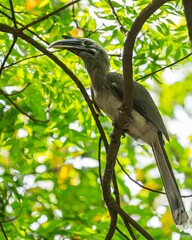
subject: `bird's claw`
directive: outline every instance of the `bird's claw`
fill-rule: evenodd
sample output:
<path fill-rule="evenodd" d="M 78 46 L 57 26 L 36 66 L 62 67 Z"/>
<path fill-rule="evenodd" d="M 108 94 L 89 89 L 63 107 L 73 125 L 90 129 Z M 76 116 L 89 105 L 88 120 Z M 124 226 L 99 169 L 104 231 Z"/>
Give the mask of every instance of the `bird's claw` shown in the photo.
<path fill-rule="evenodd" d="M 112 125 L 113 127 L 118 129 L 118 125 L 116 120 L 115 119 L 112 123 Z M 121 134 L 124 139 L 125 137 L 126 131 L 123 130 Z M 110 135 L 110 136 L 112 140 L 112 136 L 114 139 L 113 133 L 113 131 Z"/>
<path fill-rule="evenodd" d="M 122 135 L 121 133 L 123 139 L 124 138 L 126 137 L 126 133 L 123 129 Z"/>
<path fill-rule="evenodd" d="M 117 125 L 117 121 L 115 119 L 112 123 L 112 126 L 116 128 L 118 128 Z"/>

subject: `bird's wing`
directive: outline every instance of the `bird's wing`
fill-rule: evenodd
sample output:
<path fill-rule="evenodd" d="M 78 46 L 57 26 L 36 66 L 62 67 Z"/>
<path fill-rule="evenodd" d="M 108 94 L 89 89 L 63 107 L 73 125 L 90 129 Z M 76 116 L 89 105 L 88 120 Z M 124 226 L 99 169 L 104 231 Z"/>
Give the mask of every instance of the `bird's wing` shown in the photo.
<path fill-rule="evenodd" d="M 118 74 L 119 73 L 111 72 L 113 73 L 108 73 L 106 76 L 106 82 L 108 87 L 110 87 L 110 89 L 113 95 L 121 102 L 123 99 L 123 90 L 124 84 L 122 75 Z"/>
<path fill-rule="evenodd" d="M 168 141 L 169 141 L 169 137 L 161 116 L 151 96 L 147 90 L 140 84 L 134 80 L 133 85 L 133 109 L 137 111 L 147 119 L 153 123 L 165 136 Z M 111 72 L 113 73 L 108 73 L 106 77 L 107 85 L 110 86 L 110 89 L 112 93 L 118 100 L 122 101 L 123 99 L 123 94 L 124 82 L 123 77 L 121 74 L 115 73 Z"/>

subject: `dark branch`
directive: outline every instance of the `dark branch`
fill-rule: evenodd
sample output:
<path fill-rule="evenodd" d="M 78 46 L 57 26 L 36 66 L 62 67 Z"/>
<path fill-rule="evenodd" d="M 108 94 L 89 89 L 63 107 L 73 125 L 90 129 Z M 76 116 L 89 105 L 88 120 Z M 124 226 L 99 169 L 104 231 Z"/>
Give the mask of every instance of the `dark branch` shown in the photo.
<path fill-rule="evenodd" d="M 0 3 L 0 6 L 5 9 L 11 11 L 11 9 L 7 7 Z"/>
<path fill-rule="evenodd" d="M 16 109 L 24 115 L 26 116 L 30 119 L 35 122 L 40 122 L 45 123 L 49 122 L 49 119 L 45 120 L 43 120 L 37 119 L 25 112 L 18 106 L 17 105 L 9 96 L 7 93 L 5 93 L 1 88 L 0 90 L 0 94 L 4 96 Z"/>
<path fill-rule="evenodd" d="M 77 3 L 82 0 L 75 0 L 65 5 L 58 9 L 57 9 L 54 11 L 46 15 L 45 15 L 42 17 L 24 26 L 20 29 L 22 31 L 29 28 L 30 27 L 45 20 L 46 19 L 47 19 L 51 16 L 52 16 L 57 13 L 75 4 L 76 3 Z"/>
<path fill-rule="evenodd" d="M 127 221 L 130 224 L 147 239 L 150 240 L 154 240 L 153 237 L 134 220 L 118 205 L 116 203 L 113 198 L 109 199 L 111 200 L 111 205 L 114 210 L 122 217 L 123 221 Z"/>
<path fill-rule="evenodd" d="M 104 199 L 107 206 L 111 215 L 112 212 L 115 215 L 114 211 L 120 214 L 124 222 L 128 223 L 135 227 L 140 233 L 148 239 L 153 239 L 147 232 L 130 217 L 125 213 L 112 197 L 110 188 L 111 182 L 113 175 L 116 157 L 120 146 L 120 139 L 123 129 L 124 125 L 127 120 L 127 116 L 131 116 L 133 97 L 133 67 L 132 63 L 133 51 L 135 40 L 143 25 L 152 14 L 162 5 L 169 0 L 155 0 L 145 8 L 138 16 L 132 26 L 126 37 L 124 45 L 123 54 L 123 66 L 124 88 L 124 97 L 122 105 L 119 112 L 117 120 L 117 124 L 118 128 L 114 128 L 113 137 L 109 146 L 107 157 L 107 161 L 104 174 L 103 181 L 103 187 L 102 185 Z M 127 224 L 127 228 L 129 227 Z"/>
<path fill-rule="evenodd" d="M 124 84 L 124 96 L 123 103 L 120 110 L 124 111 L 129 116 L 131 115 L 133 98 L 133 91 L 132 93 L 133 85 L 133 65 L 132 61 L 133 55 L 133 50 L 135 42 L 135 40 L 142 27 L 149 17 L 159 8 L 165 3 L 169 1 L 170 0 L 153 0 L 138 16 L 134 22 L 130 30 L 127 35 L 127 36 L 125 40 L 123 52 L 123 61 L 122 59 L 123 67 L 123 76 L 125 81 Z"/>
<path fill-rule="evenodd" d="M 13 62 L 10 64 L 2 68 L 5 69 L 18 64 L 23 62 L 24 61 L 29 60 L 34 58 L 38 58 L 39 57 L 44 56 L 44 54 L 40 54 L 36 55 L 24 58 L 15 62 Z"/>
<path fill-rule="evenodd" d="M 140 187 L 146 190 L 157 193 L 161 194 L 165 194 L 166 196 L 166 193 L 161 191 L 156 190 L 146 187 L 135 180 L 129 175 L 121 164 L 119 160 L 117 158 L 117 161 L 120 167 L 125 174 L 129 179 Z"/>
<path fill-rule="evenodd" d="M 13 41 L 9 49 L 9 50 L 4 59 L 0 69 L 0 76 L 4 68 L 4 66 L 8 58 L 12 51 L 17 40 L 17 37 L 14 37 Z"/>
<path fill-rule="evenodd" d="M 6 240 L 8 240 L 8 238 L 5 231 L 1 222 L 0 223 L 0 227 L 4 236 Z"/>
<path fill-rule="evenodd" d="M 27 29 L 27 31 L 28 31 L 39 39 L 47 44 L 50 44 L 38 35 L 38 34 L 31 30 Z M 12 17 L 5 13 L 0 10 L 0 13 L 8 18 L 8 19 L 13 20 Z M 23 24 L 17 21 L 16 22 L 17 24 L 21 26 L 25 26 Z"/>
<path fill-rule="evenodd" d="M 121 22 L 115 10 L 115 8 L 114 8 L 112 3 L 111 0 L 108 0 L 108 2 L 110 6 L 112 12 L 114 16 L 114 17 L 119 25 L 120 27 L 120 29 L 124 34 L 128 32 L 127 31 Z"/>
<path fill-rule="evenodd" d="M 130 238 L 128 238 L 117 226 L 116 229 L 125 239 L 130 240 Z"/>
<path fill-rule="evenodd" d="M 22 90 L 14 92 L 10 94 L 7 95 L 10 96 L 11 96 L 19 94 L 25 91 L 31 84 L 30 81 Z"/>
<path fill-rule="evenodd" d="M 2 72 L 5 64 L 8 58 L 12 51 L 17 40 L 17 37 L 14 37 L 12 44 L 10 47 L 8 52 L 4 59 L 0 69 L 0 76 Z M 12 15 L 12 19 L 14 23 L 14 27 L 17 28 L 17 24 L 15 16 L 14 8 L 13 5 L 12 0 L 9 0 L 10 7 Z"/>
<path fill-rule="evenodd" d="M 107 234 L 105 238 L 105 240 L 111 240 L 115 232 L 116 227 L 117 223 L 117 212 L 116 212 L 111 208 L 108 209 L 110 214 L 111 219 L 110 220 L 110 224 Z"/>
<path fill-rule="evenodd" d="M 130 224 L 129 223 L 129 222 L 124 220 L 124 223 L 128 230 L 132 238 L 132 240 L 137 240 L 135 235 L 132 229 Z"/>
<path fill-rule="evenodd" d="M 9 0 L 10 7 L 12 15 L 13 23 L 14 23 L 14 27 L 17 28 L 17 25 L 15 15 L 14 9 L 13 5 L 12 0 Z"/>
<path fill-rule="evenodd" d="M 185 15 L 188 29 L 190 41 L 192 45 L 192 1 L 190 0 L 183 0 L 184 10 Z"/>
<path fill-rule="evenodd" d="M 189 53 L 189 54 L 182 58 L 170 64 L 155 71 L 150 73 L 151 74 L 148 74 L 140 78 L 136 79 L 136 81 L 139 81 L 155 74 L 164 70 L 173 66 L 182 61 L 186 59 L 190 56 L 192 55 L 192 53 Z"/>

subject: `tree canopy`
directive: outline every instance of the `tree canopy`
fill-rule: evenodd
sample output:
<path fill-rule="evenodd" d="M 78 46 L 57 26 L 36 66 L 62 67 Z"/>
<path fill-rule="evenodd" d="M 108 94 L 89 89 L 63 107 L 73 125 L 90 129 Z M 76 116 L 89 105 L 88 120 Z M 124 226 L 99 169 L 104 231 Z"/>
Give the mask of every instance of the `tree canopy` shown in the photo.
<path fill-rule="evenodd" d="M 0 239 L 105 239 L 111 222 L 111 217 L 103 199 L 101 184 L 106 165 L 106 151 L 103 141 L 104 136 L 110 143 L 110 134 L 113 129 L 112 123 L 107 116 L 98 116 L 90 99 L 90 79 L 82 61 L 70 51 L 54 51 L 46 48 L 51 42 L 61 39 L 63 35 L 78 37 L 85 37 L 95 40 L 108 52 L 112 71 L 123 72 L 122 59 L 126 62 L 126 57 L 122 55 L 127 33 L 134 25 L 139 15 L 151 1 L 147 0 L 117 1 L 77 0 L 72 1 L 58 0 L 2 0 L 0 4 L 0 43 L 1 47 L 0 118 Z M 140 82 L 149 90 L 161 113 L 170 135 L 170 142 L 166 142 L 166 149 L 187 209 L 190 217 L 192 201 L 191 193 L 192 185 L 192 130 L 191 123 L 192 109 L 192 57 L 190 41 L 182 1 L 153 0 L 153 3 L 162 3 L 145 21 L 140 31 L 139 21 L 135 27 L 139 32 L 133 45 L 133 79 Z M 126 239 L 191 239 L 192 233 L 191 228 L 180 231 L 173 222 L 166 198 L 161 192 L 163 187 L 151 149 L 147 146 L 128 137 L 121 139 L 111 193 L 122 208 L 142 229 L 137 228 L 118 216 L 116 230 L 113 236 L 115 240 Z M 116 182 L 118 186 L 118 194 L 114 191 Z M 143 231 L 149 234 L 148 238 Z"/>

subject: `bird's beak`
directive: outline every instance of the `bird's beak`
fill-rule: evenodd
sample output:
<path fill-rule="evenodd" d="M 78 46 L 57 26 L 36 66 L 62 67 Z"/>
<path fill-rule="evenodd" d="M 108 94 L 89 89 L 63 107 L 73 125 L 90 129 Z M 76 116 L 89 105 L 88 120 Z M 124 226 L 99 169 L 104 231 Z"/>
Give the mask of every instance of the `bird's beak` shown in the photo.
<path fill-rule="evenodd" d="M 81 39 L 78 39 L 70 37 L 65 37 L 65 39 L 63 40 L 59 40 L 52 43 L 48 46 L 48 48 L 52 48 L 67 49 L 74 49 L 85 50 L 85 46 L 83 46 Z"/>

